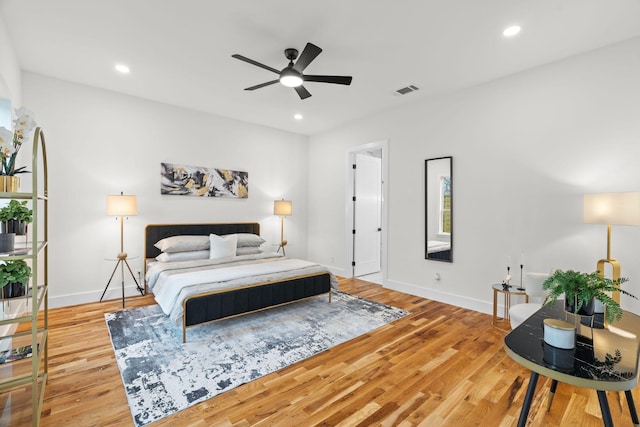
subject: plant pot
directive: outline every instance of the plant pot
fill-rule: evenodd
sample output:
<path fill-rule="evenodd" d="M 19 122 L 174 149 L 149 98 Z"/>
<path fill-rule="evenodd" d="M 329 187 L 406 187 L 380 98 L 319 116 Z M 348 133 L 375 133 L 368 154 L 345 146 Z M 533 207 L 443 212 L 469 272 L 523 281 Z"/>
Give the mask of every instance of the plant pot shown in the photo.
<path fill-rule="evenodd" d="M 4 253 L 13 251 L 15 247 L 15 233 L 0 233 L 0 253 Z"/>
<path fill-rule="evenodd" d="M 594 301 L 594 313 L 604 313 L 605 311 L 605 306 L 603 302 L 596 298 Z"/>
<path fill-rule="evenodd" d="M 565 310 L 570 313 L 579 315 L 584 316 L 592 316 L 594 313 L 594 308 L 595 304 L 593 299 L 585 306 L 584 304 L 576 314 L 575 307 L 577 304 L 576 299 L 578 298 L 568 297 L 565 300 Z"/>
<path fill-rule="evenodd" d="M 20 297 L 26 295 L 26 285 L 19 283 L 9 283 L 2 288 L 2 298 L 11 298 Z"/>
<path fill-rule="evenodd" d="M 28 224 L 24 221 L 20 221 L 15 219 L 13 219 L 6 221 L 1 222 L 1 233 L 14 233 L 17 235 L 27 235 L 27 228 Z"/>
<path fill-rule="evenodd" d="M 0 183 L 2 188 L 2 192 L 20 192 L 20 178 L 16 176 L 12 176 L 2 175 L 2 179 Z"/>

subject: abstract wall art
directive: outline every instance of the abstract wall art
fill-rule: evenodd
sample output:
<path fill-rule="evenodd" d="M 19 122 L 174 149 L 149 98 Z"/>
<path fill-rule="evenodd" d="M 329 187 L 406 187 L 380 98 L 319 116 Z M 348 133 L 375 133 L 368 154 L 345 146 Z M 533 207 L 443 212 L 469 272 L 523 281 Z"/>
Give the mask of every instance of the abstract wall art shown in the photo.
<path fill-rule="evenodd" d="M 248 172 L 236 171 L 227 169 L 211 168 L 168 163 L 161 163 L 161 194 L 209 197 L 248 198 Z"/>

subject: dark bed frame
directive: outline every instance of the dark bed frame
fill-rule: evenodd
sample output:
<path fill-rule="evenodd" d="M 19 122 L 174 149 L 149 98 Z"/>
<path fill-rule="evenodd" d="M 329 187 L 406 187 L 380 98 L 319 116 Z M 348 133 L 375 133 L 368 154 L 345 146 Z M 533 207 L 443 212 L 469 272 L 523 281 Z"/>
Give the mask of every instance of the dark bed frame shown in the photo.
<path fill-rule="evenodd" d="M 186 330 L 190 327 L 222 319 L 265 309 L 301 300 L 325 293 L 329 293 L 329 303 L 331 299 L 331 282 L 329 272 L 297 277 L 275 282 L 269 282 L 243 287 L 205 293 L 186 298 L 183 303 L 183 343 L 186 342 Z M 147 262 L 158 256 L 160 252 L 153 244 L 164 238 L 179 235 L 206 235 L 213 234 L 222 235 L 240 233 L 260 234 L 260 223 L 211 223 L 209 224 L 183 224 L 147 225 L 145 229 L 145 274 Z"/>

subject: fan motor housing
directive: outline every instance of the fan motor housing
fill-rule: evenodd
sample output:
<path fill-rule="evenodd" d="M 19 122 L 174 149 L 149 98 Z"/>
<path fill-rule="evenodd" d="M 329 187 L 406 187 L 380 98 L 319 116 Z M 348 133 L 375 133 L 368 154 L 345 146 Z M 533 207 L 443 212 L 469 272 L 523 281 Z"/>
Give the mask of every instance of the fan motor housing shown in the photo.
<path fill-rule="evenodd" d="M 285 49 L 284 52 L 286 58 L 291 61 L 295 60 L 298 56 L 298 50 L 294 48 L 287 48 L 289 49 Z"/>

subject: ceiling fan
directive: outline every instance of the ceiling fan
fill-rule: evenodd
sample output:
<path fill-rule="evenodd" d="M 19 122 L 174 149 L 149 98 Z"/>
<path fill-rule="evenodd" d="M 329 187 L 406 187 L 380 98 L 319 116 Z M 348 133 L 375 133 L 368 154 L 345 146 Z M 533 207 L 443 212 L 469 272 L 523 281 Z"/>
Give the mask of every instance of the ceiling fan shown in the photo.
<path fill-rule="evenodd" d="M 350 76 L 307 75 L 303 74 L 304 69 L 322 52 L 322 49 L 311 43 L 307 43 L 299 58 L 298 57 L 298 49 L 290 48 L 284 50 L 285 57 L 289 60 L 289 64 L 283 70 L 278 70 L 238 54 L 231 55 L 232 57 L 265 69 L 279 75 L 278 79 L 267 82 L 246 88 L 244 89 L 250 91 L 274 84 L 279 82 L 288 87 L 293 87 L 301 99 L 305 99 L 311 96 L 311 93 L 303 86 L 303 82 L 315 82 L 350 85 L 353 77 Z"/>

